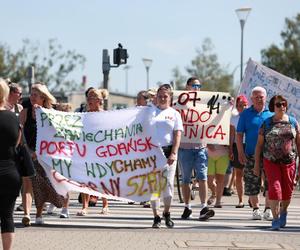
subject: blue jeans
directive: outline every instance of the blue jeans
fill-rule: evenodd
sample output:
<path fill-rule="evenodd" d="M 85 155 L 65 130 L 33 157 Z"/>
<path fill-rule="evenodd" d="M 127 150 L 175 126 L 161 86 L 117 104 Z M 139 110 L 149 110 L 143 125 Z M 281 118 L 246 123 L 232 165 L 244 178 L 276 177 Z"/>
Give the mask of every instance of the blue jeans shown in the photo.
<path fill-rule="evenodd" d="M 184 184 L 188 184 L 192 181 L 191 180 L 193 170 L 195 170 L 196 178 L 198 180 L 207 180 L 207 175 L 208 157 L 207 150 L 206 148 L 196 149 L 182 149 L 180 148 L 178 153 L 178 157 L 180 164 L 182 179 L 182 183 Z"/>

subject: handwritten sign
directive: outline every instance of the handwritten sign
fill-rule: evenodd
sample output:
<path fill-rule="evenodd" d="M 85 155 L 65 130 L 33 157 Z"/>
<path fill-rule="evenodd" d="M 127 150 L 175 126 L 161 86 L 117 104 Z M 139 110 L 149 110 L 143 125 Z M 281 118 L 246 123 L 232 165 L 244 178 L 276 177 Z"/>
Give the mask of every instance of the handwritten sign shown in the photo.
<path fill-rule="evenodd" d="M 54 110 L 42 109 L 37 110 L 37 153 L 39 162 L 44 168 L 50 180 L 58 193 L 64 195 L 69 191 L 83 192 L 103 197 L 121 200 L 130 200 L 141 201 L 150 200 L 153 195 L 158 196 L 166 185 L 166 160 L 160 148 L 154 144 L 155 136 L 152 132 L 151 123 L 152 116 L 151 107 L 140 107 L 130 109 L 112 111 L 83 113 L 68 113 Z"/>
<path fill-rule="evenodd" d="M 264 87 L 267 92 L 267 104 L 274 95 L 281 95 L 285 97 L 288 101 L 288 113 L 294 116 L 298 120 L 300 120 L 300 82 L 296 81 L 273 70 L 250 59 L 249 60 L 245 72 L 245 74 L 239 90 L 239 94 L 244 94 L 248 99 L 251 103 L 250 95 L 251 97 L 251 91 L 254 87 L 259 86 Z"/>
<path fill-rule="evenodd" d="M 229 135 L 231 111 L 231 103 L 230 105 L 231 98 L 229 93 L 219 92 L 191 91 L 173 91 L 173 108 L 177 110 L 180 114 L 183 122 L 184 132 L 181 140 L 182 142 L 203 143 L 227 145 L 229 144 Z"/>

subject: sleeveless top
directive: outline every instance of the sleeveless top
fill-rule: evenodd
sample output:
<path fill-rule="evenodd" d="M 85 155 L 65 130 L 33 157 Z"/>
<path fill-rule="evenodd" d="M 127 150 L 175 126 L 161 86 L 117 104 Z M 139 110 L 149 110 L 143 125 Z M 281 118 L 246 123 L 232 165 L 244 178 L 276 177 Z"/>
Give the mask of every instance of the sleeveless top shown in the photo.
<path fill-rule="evenodd" d="M 266 119 L 262 125 L 260 132 L 264 137 L 264 146 L 263 153 L 264 157 L 272 162 L 282 164 L 287 164 L 291 163 L 295 161 L 297 156 L 296 138 L 296 134 L 299 133 L 298 123 L 294 118 L 289 116 L 289 121 L 282 121 L 274 122 L 272 117 Z"/>
<path fill-rule="evenodd" d="M 35 151 L 36 147 L 36 143 L 37 131 L 36 121 L 32 116 L 32 106 L 30 106 L 27 110 L 27 115 L 26 122 L 25 122 L 23 130 L 24 130 L 24 134 L 27 144 L 31 150 Z"/>

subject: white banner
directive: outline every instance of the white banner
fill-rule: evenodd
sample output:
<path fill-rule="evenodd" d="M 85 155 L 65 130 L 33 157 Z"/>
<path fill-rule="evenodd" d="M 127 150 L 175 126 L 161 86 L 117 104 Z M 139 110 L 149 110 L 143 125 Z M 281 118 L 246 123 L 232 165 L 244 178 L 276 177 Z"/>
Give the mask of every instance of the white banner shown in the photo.
<path fill-rule="evenodd" d="M 239 94 L 244 94 L 248 99 L 251 104 L 251 100 L 250 98 L 251 94 L 251 90 L 256 86 L 260 86 L 265 88 L 267 92 L 267 102 L 275 95 L 281 95 L 288 100 L 288 113 L 292 115 L 299 121 L 300 119 L 300 82 L 292 79 L 277 72 L 250 59 L 249 60 L 246 68 L 244 77 L 240 87 Z"/>
<path fill-rule="evenodd" d="M 180 112 L 183 123 L 184 131 L 181 141 L 186 142 L 201 143 L 214 144 L 229 145 L 231 108 L 231 97 L 229 93 L 219 92 L 193 91 L 173 91 L 173 108 Z"/>
<path fill-rule="evenodd" d="M 74 191 L 88 193 L 97 196 L 121 200 L 148 201 L 154 196 L 159 196 L 166 184 L 166 160 L 160 148 L 153 144 L 156 140 L 152 122 L 152 109 L 148 107 L 138 107 L 129 109 L 110 111 L 82 113 L 69 113 L 53 110 L 43 109 L 37 109 L 36 115 L 37 125 L 37 147 L 36 152 L 40 163 L 44 168 L 51 182 L 59 194 L 64 195 L 69 191 Z"/>

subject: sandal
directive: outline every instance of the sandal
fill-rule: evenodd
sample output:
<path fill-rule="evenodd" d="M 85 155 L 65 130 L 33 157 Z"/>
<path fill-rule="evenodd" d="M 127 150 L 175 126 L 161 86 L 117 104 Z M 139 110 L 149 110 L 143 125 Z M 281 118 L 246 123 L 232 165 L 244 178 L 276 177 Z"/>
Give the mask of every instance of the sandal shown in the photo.
<path fill-rule="evenodd" d="M 76 213 L 78 214 L 75 215 L 80 216 L 86 216 L 87 215 L 87 211 L 86 210 L 82 210 Z"/>
<path fill-rule="evenodd" d="M 102 211 L 99 213 L 105 215 L 109 214 L 109 208 L 107 207 L 102 208 Z"/>
<path fill-rule="evenodd" d="M 211 196 L 207 201 L 208 206 L 209 205 L 212 205 L 215 201 L 216 197 L 215 196 Z"/>
<path fill-rule="evenodd" d="M 220 204 L 216 204 L 215 203 L 214 208 L 222 208 L 222 205 Z"/>
<path fill-rule="evenodd" d="M 234 207 L 238 208 L 244 208 L 245 205 L 243 203 L 240 203 Z"/>

